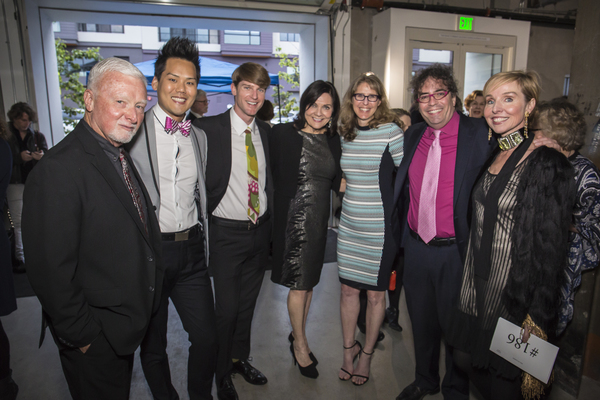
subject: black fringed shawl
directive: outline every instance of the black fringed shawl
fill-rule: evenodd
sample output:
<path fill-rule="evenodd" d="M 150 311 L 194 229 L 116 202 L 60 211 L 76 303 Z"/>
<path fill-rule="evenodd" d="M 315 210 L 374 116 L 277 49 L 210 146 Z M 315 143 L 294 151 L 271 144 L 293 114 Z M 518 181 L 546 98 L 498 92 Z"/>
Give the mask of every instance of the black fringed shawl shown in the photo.
<path fill-rule="evenodd" d="M 512 234 L 512 265 L 503 295 L 503 301 L 509 313 L 519 321 L 523 321 L 527 314 L 547 333 L 553 332 L 556 321 L 560 289 L 563 278 L 568 246 L 568 229 L 570 224 L 575 195 L 574 171 L 567 158 L 554 149 L 541 146 L 529 155 L 526 168 L 521 176 L 517 191 L 516 206 L 514 213 L 515 224 Z"/>

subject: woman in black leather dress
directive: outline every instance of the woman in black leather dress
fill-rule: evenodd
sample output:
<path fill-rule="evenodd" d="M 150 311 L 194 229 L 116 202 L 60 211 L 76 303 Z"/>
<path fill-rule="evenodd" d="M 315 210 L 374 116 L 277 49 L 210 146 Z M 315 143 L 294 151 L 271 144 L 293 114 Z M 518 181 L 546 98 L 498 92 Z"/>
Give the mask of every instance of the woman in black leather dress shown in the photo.
<path fill-rule="evenodd" d="M 271 277 L 272 281 L 290 288 L 287 303 L 293 332 L 289 336 L 291 352 L 303 375 L 314 379 L 319 375 L 316 369 L 317 361 L 310 349 L 306 337 L 306 321 L 311 301 L 313 287 L 318 284 L 323 264 L 330 207 L 330 190 L 339 191 L 342 173 L 339 162 L 341 155 L 340 139 L 336 132 L 336 125 L 340 104 L 336 90 L 331 83 L 319 80 L 311 84 L 301 96 L 299 115 L 293 123 L 276 125 L 272 130 L 269 139 L 270 159 L 275 191 L 274 202 L 273 269 Z"/>

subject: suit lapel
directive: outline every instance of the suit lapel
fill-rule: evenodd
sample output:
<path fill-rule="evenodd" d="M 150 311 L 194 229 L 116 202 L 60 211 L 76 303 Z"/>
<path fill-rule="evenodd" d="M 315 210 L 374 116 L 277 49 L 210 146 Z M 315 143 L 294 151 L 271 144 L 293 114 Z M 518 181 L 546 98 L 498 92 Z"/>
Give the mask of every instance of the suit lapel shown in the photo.
<path fill-rule="evenodd" d="M 77 132 L 73 132 L 81 142 L 84 149 L 90 158 L 90 163 L 97 169 L 131 217 L 143 236 L 150 244 L 149 239 L 132 199 L 130 192 L 103 150 L 92 135 L 85 127 L 82 126 Z M 129 167 L 133 172 L 140 183 L 142 182 L 130 158 L 128 158 Z M 147 206 L 148 212 L 150 211 Z"/>
<path fill-rule="evenodd" d="M 475 138 L 474 136 L 477 132 L 473 128 L 468 118 L 461 115 L 460 117 L 456 157 L 454 183 L 454 196 L 453 203 L 455 209 L 458 199 L 467 170 L 471 163 L 471 159 L 475 142 Z"/>
<path fill-rule="evenodd" d="M 394 188 L 394 199 L 398 200 L 408 178 L 408 170 L 409 168 L 419 143 L 426 130 L 427 126 L 424 122 L 414 126 L 414 129 L 408 129 L 404 137 L 404 152 L 403 159 L 399 168 Z"/>

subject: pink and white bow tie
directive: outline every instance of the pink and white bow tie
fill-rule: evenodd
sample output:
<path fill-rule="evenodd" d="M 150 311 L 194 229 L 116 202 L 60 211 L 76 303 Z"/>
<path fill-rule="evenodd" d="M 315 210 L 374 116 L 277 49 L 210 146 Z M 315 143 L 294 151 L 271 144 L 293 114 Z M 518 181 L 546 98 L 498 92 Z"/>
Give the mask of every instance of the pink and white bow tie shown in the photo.
<path fill-rule="evenodd" d="M 165 124 L 165 130 L 167 134 L 175 134 L 178 130 L 184 137 L 188 137 L 190 134 L 191 120 L 185 120 L 180 122 L 176 121 L 167 116 Z"/>

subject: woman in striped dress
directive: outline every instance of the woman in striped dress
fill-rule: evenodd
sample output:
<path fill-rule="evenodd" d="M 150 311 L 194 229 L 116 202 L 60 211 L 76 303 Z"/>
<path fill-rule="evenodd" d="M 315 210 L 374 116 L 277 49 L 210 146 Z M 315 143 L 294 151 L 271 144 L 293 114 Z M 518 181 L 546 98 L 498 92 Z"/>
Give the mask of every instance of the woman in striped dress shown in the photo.
<path fill-rule="evenodd" d="M 343 100 L 338 131 L 342 137 L 342 151 L 341 166 L 347 182 L 339 228 L 337 254 L 341 287 L 341 315 L 344 344 L 343 362 L 339 375 L 340 380 L 351 380 L 356 386 L 368 382 L 371 358 L 385 311 L 385 291 L 388 287 L 392 266 L 397 249 L 392 237 L 393 174 L 403 157 L 403 126 L 398 116 L 390 110 L 383 83 L 370 71 L 358 77 L 347 92 Z M 359 294 L 361 289 L 366 289 L 368 298 L 366 321 L 366 341 L 364 349 L 354 338 L 360 305 Z M 361 355 L 355 368 L 353 361 Z"/>

